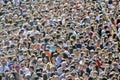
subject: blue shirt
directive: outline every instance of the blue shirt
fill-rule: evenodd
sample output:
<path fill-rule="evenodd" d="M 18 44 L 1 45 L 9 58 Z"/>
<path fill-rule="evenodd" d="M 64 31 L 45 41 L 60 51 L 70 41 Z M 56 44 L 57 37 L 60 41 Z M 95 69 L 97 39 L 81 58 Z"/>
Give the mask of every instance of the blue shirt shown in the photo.
<path fill-rule="evenodd" d="M 62 59 L 59 57 L 57 57 L 56 60 L 56 66 L 59 67 L 61 63 Z"/>

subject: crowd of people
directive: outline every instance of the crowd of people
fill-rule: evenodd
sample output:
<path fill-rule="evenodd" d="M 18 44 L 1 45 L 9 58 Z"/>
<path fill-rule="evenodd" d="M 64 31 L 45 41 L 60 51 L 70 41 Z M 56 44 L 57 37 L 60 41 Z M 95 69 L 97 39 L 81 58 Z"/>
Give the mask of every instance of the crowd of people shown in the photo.
<path fill-rule="evenodd" d="M 120 80 L 120 0 L 0 0 L 0 80 Z"/>

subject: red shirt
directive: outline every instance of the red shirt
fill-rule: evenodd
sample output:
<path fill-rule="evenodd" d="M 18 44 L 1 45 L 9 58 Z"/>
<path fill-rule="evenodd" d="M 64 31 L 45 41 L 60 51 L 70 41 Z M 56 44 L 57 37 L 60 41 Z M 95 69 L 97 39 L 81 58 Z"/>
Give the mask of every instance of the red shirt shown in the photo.
<path fill-rule="evenodd" d="M 90 30 L 89 35 L 92 39 L 93 34 L 92 30 L 91 32 Z"/>

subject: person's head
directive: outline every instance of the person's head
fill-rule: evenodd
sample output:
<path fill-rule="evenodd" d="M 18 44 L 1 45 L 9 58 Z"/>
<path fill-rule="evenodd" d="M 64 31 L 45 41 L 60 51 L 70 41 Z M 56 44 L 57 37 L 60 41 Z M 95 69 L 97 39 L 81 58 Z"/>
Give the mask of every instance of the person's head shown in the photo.
<path fill-rule="evenodd" d="M 4 58 L 2 58 L 1 63 L 4 67 L 6 64 L 6 59 Z"/>
<path fill-rule="evenodd" d="M 18 63 L 14 61 L 13 64 L 13 66 L 16 66 L 17 64 Z"/>
<path fill-rule="evenodd" d="M 109 73 L 110 71 L 110 67 L 108 65 L 105 69 L 105 72 Z"/>
<path fill-rule="evenodd" d="M 36 31 L 36 26 L 35 27 L 34 25 L 33 30 Z"/>
<path fill-rule="evenodd" d="M 41 58 L 40 59 L 39 58 L 37 62 L 39 65 L 43 63 L 42 58 Z"/>
<path fill-rule="evenodd" d="M 52 66 L 50 69 L 51 73 L 52 72 L 56 71 L 56 67 Z"/>
<path fill-rule="evenodd" d="M 83 75 L 83 77 L 84 79 L 88 79 L 89 77 L 89 73 L 85 72 Z"/>
<path fill-rule="evenodd" d="M 59 76 L 58 75 L 54 75 L 52 80 L 59 80 Z"/>
<path fill-rule="evenodd" d="M 95 51 L 94 50 L 90 50 L 90 54 L 93 58 Z"/>
<path fill-rule="evenodd" d="M 79 80 L 84 80 L 83 77 L 80 77 Z"/>
<path fill-rule="evenodd" d="M 46 66 L 46 70 L 50 71 L 51 64 L 50 66 L 49 62 Z"/>
<path fill-rule="evenodd" d="M 90 27 L 89 27 L 85 29 L 87 30 L 88 33 L 91 29 Z"/>
<path fill-rule="evenodd" d="M 45 73 L 43 73 L 43 80 L 47 80 L 48 79 L 48 75 Z"/>
<path fill-rule="evenodd" d="M 79 49 L 74 49 L 73 52 L 75 55 L 75 56 L 79 56 L 78 52 L 79 54 Z"/>
<path fill-rule="evenodd" d="M 72 76 L 71 75 L 67 75 L 66 77 L 65 75 L 65 80 L 72 80 Z"/>
<path fill-rule="evenodd" d="M 93 78 L 97 78 L 98 74 L 98 72 L 97 71 L 93 71 Z"/>
<path fill-rule="evenodd" d="M 32 73 L 34 70 L 34 66 L 30 66 L 30 68 L 29 68 Z"/>
<path fill-rule="evenodd" d="M 65 68 L 66 66 L 66 61 L 63 61 L 61 64 L 62 68 Z"/>
<path fill-rule="evenodd" d="M 118 80 L 118 78 L 114 76 L 113 78 L 112 76 L 112 80 Z"/>
<path fill-rule="evenodd" d="M 22 70 L 23 69 L 25 68 L 25 64 L 23 62 L 21 65 Z"/>
<path fill-rule="evenodd" d="M 48 58 L 47 56 L 43 58 L 43 63 L 48 63 L 49 61 L 49 56 Z"/>
<path fill-rule="evenodd" d="M 74 80 L 76 76 L 76 74 L 73 70 L 73 72 L 71 72 L 72 80 Z"/>
<path fill-rule="evenodd" d="M 54 64 L 55 64 L 56 58 L 54 57 L 51 58 L 51 63 Z"/>
<path fill-rule="evenodd" d="M 32 54 L 31 57 L 32 60 L 36 59 L 35 58 L 35 54 Z"/>
<path fill-rule="evenodd" d="M 119 65 L 115 62 L 112 63 L 114 68 L 117 68 L 118 66 Z"/>
<path fill-rule="evenodd" d="M 112 79 L 114 77 L 115 73 L 113 70 L 111 73 L 110 71 L 109 78 Z"/>

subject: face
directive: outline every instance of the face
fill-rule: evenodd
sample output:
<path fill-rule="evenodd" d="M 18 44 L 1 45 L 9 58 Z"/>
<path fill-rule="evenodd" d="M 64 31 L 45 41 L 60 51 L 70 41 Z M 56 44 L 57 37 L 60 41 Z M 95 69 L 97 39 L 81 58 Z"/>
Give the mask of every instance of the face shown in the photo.
<path fill-rule="evenodd" d="M 98 75 L 95 73 L 93 75 L 96 79 Z"/>
<path fill-rule="evenodd" d="M 62 63 L 62 67 L 65 68 L 66 67 L 66 63 Z"/>
<path fill-rule="evenodd" d="M 16 66 L 16 62 L 14 62 L 13 66 Z"/>
<path fill-rule="evenodd" d="M 108 68 L 106 68 L 106 72 L 109 72 L 111 70 Z"/>
<path fill-rule="evenodd" d="M 54 80 L 59 80 L 59 77 L 55 77 Z"/>
<path fill-rule="evenodd" d="M 63 56 L 63 54 L 61 52 L 59 56 L 61 59 Z"/>
<path fill-rule="evenodd" d="M 85 79 L 89 78 L 88 77 L 88 76 L 84 74 L 83 77 Z"/>
<path fill-rule="evenodd" d="M 39 66 L 42 62 L 43 61 L 38 61 Z"/>
<path fill-rule="evenodd" d="M 30 70 L 30 72 L 34 71 L 31 69 L 33 68 L 28 69 Z"/>
<path fill-rule="evenodd" d="M 44 63 L 47 63 L 48 62 L 47 58 L 44 58 Z"/>
<path fill-rule="evenodd" d="M 21 65 L 21 68 L 24 69 L 24 65 Z"/>
<path fill-rule="evenodd" d="M 36 27 L 34 27 L 33 30 L 36 31 Z"/>
<path fill-rule="evenodd" d="M 54 65 L 55 61 L 55 58 L 52 58 L 52 62 Z"/>

